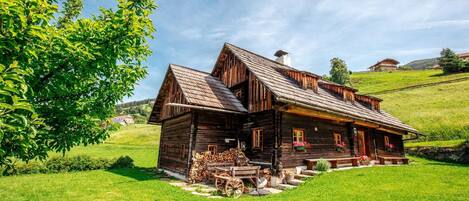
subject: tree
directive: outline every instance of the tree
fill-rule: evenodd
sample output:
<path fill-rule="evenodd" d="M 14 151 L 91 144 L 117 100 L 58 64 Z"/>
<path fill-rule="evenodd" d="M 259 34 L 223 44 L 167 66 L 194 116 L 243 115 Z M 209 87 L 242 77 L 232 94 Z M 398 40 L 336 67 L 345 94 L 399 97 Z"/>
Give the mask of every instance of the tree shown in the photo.
<path fill-rule="evenodd" d="M 464 68 L 464 61 L 450 49 L 449 48 L 445 48 L 441 51 L 440 55 L 441 55 L 439 59 L 438 60 L 439 66 L 443 68 L 444 73 L 451 73 L 462 72 Z"/>
<path fill-rule="evenodd" d="M 15 158 L 27 161 L 37 157 L 43 159 L 46 155 L 46 145 L 45 141 L 42 137 L 45 126 L 34 109 L 31 103 L 30 97 L 34 94 L 27 83 L 25 77 L 32 75 L 32 69 L 29 65 L 32 59 L 37 55 L 36 50 L 47 48 L 41 45 L 40 41 L 46 36 L 45 29 L 48 26 L 46 22 L 50 20 L 53 16 L 56 6 L 52 5 L 45 1 L 18 1 L 0 0 L 0 113 L 0 165 L 11 164 L 13 158 Z"/>
<path fill-rule="evenodd" d="M 344 61 L 338 58 L 334 58 L 330 60 L 331 64 L 330 77 L 330 81 L 343 85 L 350 84 L 350 74 Z"/>
<path fill-rule="evenodd" d="M 151 53 L 147 40 L 152 37 L 154 30 L 150 15 L 156 7 L 153 0 L 119 0 L 117 9 L 102 9 L 100 14 L 92 17 L 75 19 L 81 11 L 82 5 L 80 0 L 69 0 L 64 3 L 65 10 L 59 13 L 54 0 L 22 0 L 16 1 L 0 0 L 2 20 L 0 24 L 11 23 L 7 20 L 19 21 L 10 25 L 18 30 L 14 33 L 0 25 L 1 58 L 4 59 L 0 63 L 4 65 L 17 61 L 19 66 L 30 73 L 25 78 L 25 82 L 29 89 L 25 99 L 33 106 L 34 111 L 42 118 L 44 123 L 34 141 L 43 151 L 32 153 L 30 158 L 37 156 L 43 157 L 47 149 L 64 152 L 77 145 L 82 144 L 86 145 L 102 142 L 108 135 L 106 128 L 107 119 L 113 114 L 116 103 L 124 97 L 132 94 L 135 84 L 146 75 L 146 68 L 142 63 Z M 59 16 L 57 22 L 51 21 L 55 13 Z M 11 153 L 1 157 L 15 155 Z"/>

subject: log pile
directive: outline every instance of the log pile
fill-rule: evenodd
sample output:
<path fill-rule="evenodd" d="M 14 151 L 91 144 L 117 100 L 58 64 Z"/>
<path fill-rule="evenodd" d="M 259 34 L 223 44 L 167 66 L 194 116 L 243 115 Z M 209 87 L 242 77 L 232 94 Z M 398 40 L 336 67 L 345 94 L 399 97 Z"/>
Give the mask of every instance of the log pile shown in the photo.
<path fill-rule="evenodd" d="M 203 182 L 208 180 L 210 175 L 209 171 L 207 169 L 207 163 L 232 163 L 238 166 L 247 166 L 249 161 L 245 155 L 240 149 L 232 149 L 216 154 L 212 154 L 209 152 L 197 153 L 193 156 L 192 160 L 192 164 L 189 172 L 188 181 L 191 183 Z"/>

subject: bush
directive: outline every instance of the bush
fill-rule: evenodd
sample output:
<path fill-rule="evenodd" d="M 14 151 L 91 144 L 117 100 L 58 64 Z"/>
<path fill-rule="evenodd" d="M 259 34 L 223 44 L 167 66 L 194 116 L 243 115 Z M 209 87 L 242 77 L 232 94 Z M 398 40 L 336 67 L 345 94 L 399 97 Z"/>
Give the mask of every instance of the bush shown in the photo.
<path fill-rule="evenodd" d="M 79 156 L 67 157 L 55 157 L 51 158 L 44 162 L 33 161 L 28 163 L 19 163 L 15 164 L 5 167 L 0 168 L 4 175 L 34 174 L 39 173 L 49 173 L 70 172 L 79 171 L 94 170 L 103 169 L 126 168 L 130 168 L 134 167 L 133 160 L 130 156 L 122 156 L 118 158 L 110 160 L 103 158 L 93 158 L 89 156 L 85 155 L 77 155 Z"/>
<path fill-rule="evenodd" d="M 326 160 L 321 158 L 321 159 L 317 161 L 316 168 L 317 172 L 318 171 L 324 172 L 329 170 L 330 168 L 330 163 Z"/>
<path fill-rule="evenodd" d="M 117 168 L 130 168 L 134 167 L 133 160 L 131 157 L 127 156 L 122 156 L 117 159 L 116 159 L 114 163 L 110 165 L 110 169 Z"/>

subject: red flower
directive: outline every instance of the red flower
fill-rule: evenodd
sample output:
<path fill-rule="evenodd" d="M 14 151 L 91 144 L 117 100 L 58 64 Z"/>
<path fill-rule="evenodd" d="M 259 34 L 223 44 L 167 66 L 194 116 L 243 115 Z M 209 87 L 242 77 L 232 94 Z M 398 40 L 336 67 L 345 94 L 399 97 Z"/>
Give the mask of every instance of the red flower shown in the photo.
<path fill-rule="evenodd" d="M 293 142 L 293 146 L 296 147 L 301 147 L 305 146 L 305 143 L 303 142 Z"/>

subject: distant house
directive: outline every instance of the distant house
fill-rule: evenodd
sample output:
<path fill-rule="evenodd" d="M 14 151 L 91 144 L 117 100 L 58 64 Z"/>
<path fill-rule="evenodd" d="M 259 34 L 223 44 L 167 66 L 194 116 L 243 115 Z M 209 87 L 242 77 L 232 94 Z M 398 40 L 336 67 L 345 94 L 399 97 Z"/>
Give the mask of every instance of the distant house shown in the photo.
<path fill-rule="evenodd" d="M 121 115 L 123 116 L 119 116 L 112 118 L 112 122 L 117 123 L 118 123 L 124 126 L 130 124 L 134 124 L 134 120 L 132 116 L 130 115 Z"/>
<path fill-rule="evenodd" d="M 298 70 L 290 66 L 288 52 L 277 51 L 275 61 L 236 46 L 226 43 L 222 49 L 211 73 L 171 64 L 168 68 L 148 122 L 161 125 L 161 136 L 158 163 L 159 168 L 186 176 L 192 163 L 191 158 L 195 152 L 219 153 L 232 148 L 240 148 L 251 161 L 270 165 L 274 169 L 282 167 L 289 168 L 305 165 L 305 159 L 334 158 L 345 158 L 359 156 L 367 156 L 373 159 L 390 156 L 399 157 L 404 156 L 403 140 L 410 133 L 419 134 L 415 129 L 380 109 L 381 98 L 358 94 L 356 89 L 326 81 L 316 74 Z"/>
<path fill-rule="evenodd" d="M 389 58 L 386 58 L 369 67 L 370 71 L 393 71 L 398 69 L 398 66 L 396 66 L 400 63 L 397 60 Z"/>
<path fill-rule="evenodd" d="M 469 60 L 469 52 L 467 52 L 463 53 L 457 54 L 461 59 L 465 60 Z"/>

